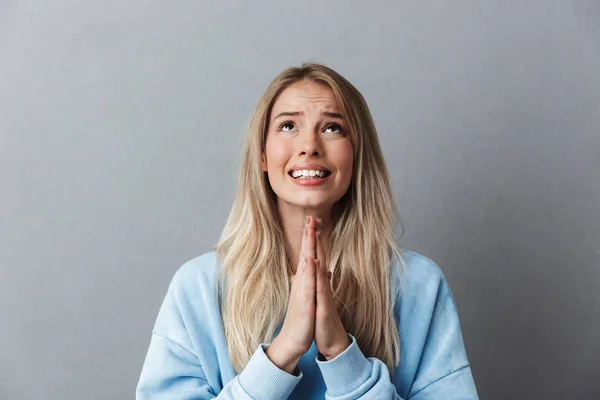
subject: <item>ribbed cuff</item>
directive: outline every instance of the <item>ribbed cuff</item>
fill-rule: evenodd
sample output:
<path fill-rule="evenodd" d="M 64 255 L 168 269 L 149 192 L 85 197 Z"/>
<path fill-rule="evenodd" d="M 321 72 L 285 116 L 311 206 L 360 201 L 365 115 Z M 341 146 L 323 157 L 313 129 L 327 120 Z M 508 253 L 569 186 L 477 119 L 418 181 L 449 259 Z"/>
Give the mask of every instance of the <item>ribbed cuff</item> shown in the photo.
<path fill-rule="evenodd" d="M 245 368 L 238 377 L 240 385 L 251 397 L 257 400 L 279 400 L 283 398 L 288 398 L 295 387 L 302 378 L 303 374 L 300 370 L 299 376 L 292 375 L 278 368 L 267 356 L 265 352 L 269 345 L 260 344 Z"/>
<path fill-rule="evenodd" d="M 348 336 L 352 341 L 349 347 L 332 360 L 326 361 L 322 361 L 316 358 L 316 362 L 320 369 L 325 383 L 327 387 L 327 391 L 330 396 L 340 396 L 354 391 L 366 382 L 371 376 L 373 367 L 371 363 L 363 354 L 357 344 L 355 339 L 352 335 L 348 334 Z"/>

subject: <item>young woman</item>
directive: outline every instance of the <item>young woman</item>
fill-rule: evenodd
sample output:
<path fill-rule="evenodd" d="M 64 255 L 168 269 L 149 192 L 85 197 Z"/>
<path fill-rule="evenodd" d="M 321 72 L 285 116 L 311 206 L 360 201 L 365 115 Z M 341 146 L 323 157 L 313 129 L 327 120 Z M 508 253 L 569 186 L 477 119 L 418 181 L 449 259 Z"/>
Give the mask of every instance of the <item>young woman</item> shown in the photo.
<path fill-rule="evenodd" d="M 398 248 L 393 230 L 396 219 L 386 167 L 369 109 L 359 91 L 336 72 L 320 64 L 308 64 L 284 70 L 270 85 L 257 106 L 248 131 L 237 195 L 230 215 L 216 249 L 186 263 L 175 273 L 157 318 L 136 393 L 138 399 L 415 399 L 477 399 L 477 395 L 465 349 L 454 299 L 439 267 L 427 258 Z"/>

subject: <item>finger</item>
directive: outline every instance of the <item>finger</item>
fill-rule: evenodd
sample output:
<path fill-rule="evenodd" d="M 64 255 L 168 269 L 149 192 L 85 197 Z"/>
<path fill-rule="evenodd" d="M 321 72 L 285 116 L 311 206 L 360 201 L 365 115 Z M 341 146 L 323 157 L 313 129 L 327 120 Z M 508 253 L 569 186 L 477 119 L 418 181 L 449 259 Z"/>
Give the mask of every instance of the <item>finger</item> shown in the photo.
<path fill-rule="evenodd" d="M 321 261 L 321 265 L 326 269 L 324 270 L 328 270 L 328 265 L 325 254 L 321 237 L 320 232 L 317 232 L 316 237 L 316 255 L 317 259 Z"/>
<path fill-rule="evenodd" d="M 314 259 L 317 258 L 316 251 L 316 245 L 315 241 L 316 233 L 314 227 L 314 218 L 310 217 L 309 223 L 307 231 L 306 246 L 305 245 L 306 251 L 304 255 L 310 257 Z"/>
<path fill-rule="evenodd" d="M 316 280 L 315 271 L 316 269 L 315 260 L 311 257 L 306 256 L 305 259 L 305 267 L 303 279 L 302 292 L 302 296 L 305 301 L 315 303 L 316 287 Z"/>
<path fill-rule="evenodd" d="M 320 231 L 321 231 L 322 227 L 322 219 L 320 218 L 316 218 L 316 217 L 314 218 L 315 222 L 315 230 Z"/>
<path fill-rule="evenodd" d="M 317 303 L 321 304 L 325 304 L 328 300 L 327 295 L 329 295 L 329 288 L 330 290 L 329 281 L 327 275 L 326 267 L 324 265 L 320 260 L 316 260 L 316 289 Z"/>
<path fill-rule="evenodd" d="M 303 267 L 305 263 L 304 258 L 306 255 L 307 248 L 306 247 L 307 241 L 308 227 L 307 229 L 308 224 L 305 224 L 303 231 L 302 238 L 299 255 L 298 256 L 298 264 L 296 268 L 295 274 L 301 274 L 303 270 Z"/>

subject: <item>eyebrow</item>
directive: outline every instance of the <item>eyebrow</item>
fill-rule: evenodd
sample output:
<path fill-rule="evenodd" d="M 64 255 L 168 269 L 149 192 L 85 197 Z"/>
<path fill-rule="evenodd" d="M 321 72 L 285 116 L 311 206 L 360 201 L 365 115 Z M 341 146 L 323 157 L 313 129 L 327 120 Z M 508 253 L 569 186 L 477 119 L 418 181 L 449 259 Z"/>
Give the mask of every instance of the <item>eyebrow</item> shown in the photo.
<path fill-rule="evenodd" d="M 303 115 L 303 112 L 296 111 L 294 112 L 283 112 L 278 114 L 273 120 L 275 120 L 278 118 L 285 116 L 298 116 Z M 333 118 L 344 119 L 343 115 L 339 113 L 331 112 L 323 111 L 325 112 L 321 112 L 321 115 L 325 115 L 325 116 Z"/>

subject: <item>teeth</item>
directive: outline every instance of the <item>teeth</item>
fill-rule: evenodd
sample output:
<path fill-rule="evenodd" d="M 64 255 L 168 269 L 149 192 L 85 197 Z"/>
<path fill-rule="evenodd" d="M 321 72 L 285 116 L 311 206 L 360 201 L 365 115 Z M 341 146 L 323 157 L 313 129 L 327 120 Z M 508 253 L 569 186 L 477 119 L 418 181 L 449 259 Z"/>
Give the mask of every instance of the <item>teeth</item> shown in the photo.
<path fill-rule="evenodd" d="M 298 178 L 300 177 L 305 178 L 309 178 L 316 177 L 323 178 L 325 175 L 325 171 L 313 170 L 294 170 L 296 171 L 292 171 L 292 177 L 294 178 Z"/>

